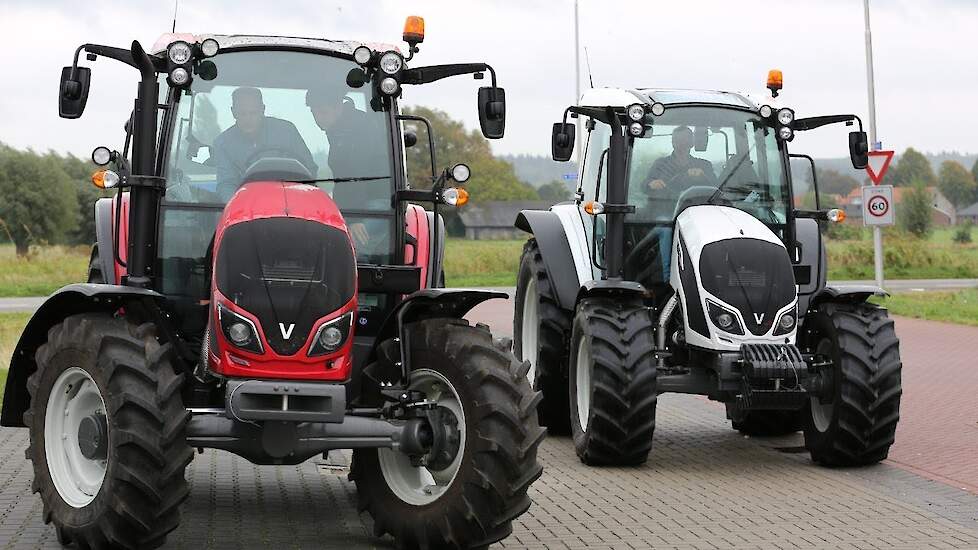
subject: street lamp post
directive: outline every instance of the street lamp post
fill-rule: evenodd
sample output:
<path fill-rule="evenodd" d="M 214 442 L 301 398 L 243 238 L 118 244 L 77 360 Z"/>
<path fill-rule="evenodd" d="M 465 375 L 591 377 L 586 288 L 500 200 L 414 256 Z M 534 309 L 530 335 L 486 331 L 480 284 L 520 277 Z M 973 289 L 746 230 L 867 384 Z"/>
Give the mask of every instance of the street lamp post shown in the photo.
<path fill-rule="evenodd" d="M 578 0 L 574 0 L 574 17 L 575 81 L 575 93 L 574 104 L 579 106 L 581 97 L 580 88 L 580 68 L 579 55 L 580 51 L 579 36 L 579 17 Z M 576 123 L 576 130 L 577 136 L 576 143 L 577 179 L 578 185 L 581 180 L 581 168 L 583 147 L 582 142 L 582 132 L 581 128 L 582 120 L 578 117 Z"/>
<path fill-rule="evenodd" d="M 877 136 L 874 72 L 872 46 L 872 38 L 870 22 L 869 0 L 864 0 L 865 38 L 869 117 L 868 115 L 870 148 L 874 150 L 880 149 Z M 873 226 L 875 280 L 878 287 L 882 287 L 884 282 L 883 267 L 882 234 L 880 226 Z"/>

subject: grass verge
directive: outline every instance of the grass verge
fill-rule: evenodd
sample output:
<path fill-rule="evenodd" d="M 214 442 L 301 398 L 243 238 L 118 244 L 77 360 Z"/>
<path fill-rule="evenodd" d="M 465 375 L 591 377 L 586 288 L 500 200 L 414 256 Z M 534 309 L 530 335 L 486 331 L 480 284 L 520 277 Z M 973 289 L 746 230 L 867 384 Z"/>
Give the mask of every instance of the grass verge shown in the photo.
<path fill-rule="evenodd" d="M 53 246 L 47 247 L 34 247 L 26 257 L 17 257 L 13 245 L 0 245 L 0 297 L 22 297 L 45 296 L 65 285 L 86 280 L 90 253 L 89 247 L 82 246 L 78 247 Z"/>
<path fill-rule="evenodd" d="M 927 320 L 948 322 L 965 325 L 978 326 L 978 289 L 968 289 L 956 291 L 910 292 L 894 294 L 887 298 L 873 298 L 873 302 L 887 307 L 893 315 L 897 315 Z"/>
<path fill-rule="evenodd" d="M 31 315 L 30 313 L 0 313 L 0 404 L 2 404 L 3 392 L 7 375 L 7 368 L 17 342 L 25 326 Z"/>

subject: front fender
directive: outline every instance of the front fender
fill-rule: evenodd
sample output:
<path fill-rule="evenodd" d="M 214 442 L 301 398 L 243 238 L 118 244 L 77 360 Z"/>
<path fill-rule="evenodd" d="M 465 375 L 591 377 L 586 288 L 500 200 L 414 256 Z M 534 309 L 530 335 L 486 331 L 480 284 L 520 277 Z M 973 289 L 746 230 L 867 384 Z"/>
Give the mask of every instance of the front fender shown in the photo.
<path fill-rule="evenodd" d="M 810 309 L 813 309 L 822 303 L 826 303 L 830 302 L 859 303 L 864 302 L 872 296 L 888 297 L 889 293 L 880 287 L 873 285 L 836 285 L 828 284 L 812 298 Z"/>
<path fill-rule="evenodd" d="M 80 283 L 66 286 L 52 294 L 31 317 L 20 338 L 12 356 L 5 389 L 2 410 L 0 414 L 0 427 L 24 427 L 23 416 L 29 405 L 29 395 L 26 388 L 27 378 L 36 371 L 35 354 L 38 348 L 46 342 L 49 329 L 71 315 L 88 312 L 115 311 L 133 299 L 163 299 L 162 295 L 154 291 L 140 288 L 106 284 Z"/>
<path fill-rule="evenodd" d="M 551 211 L 524 210 L 519 213 L 514 225 L 523 232 L 531 233 L 536 240 L 556 299 L 561 308 L 574 311 L 577 295 L 580 289 L 576 266 L 568 238 L 559 217 Z"/>

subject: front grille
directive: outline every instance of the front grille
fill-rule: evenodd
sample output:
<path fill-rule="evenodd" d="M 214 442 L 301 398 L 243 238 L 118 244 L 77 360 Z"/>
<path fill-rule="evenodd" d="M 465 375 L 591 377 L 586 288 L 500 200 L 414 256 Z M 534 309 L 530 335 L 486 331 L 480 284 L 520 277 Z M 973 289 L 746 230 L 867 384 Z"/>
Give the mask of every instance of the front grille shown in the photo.
<path fill-rule="evenodd" d="M 739 270 L 730 272 L 728 280 L 728 285 L 732 287 L 744 286 L 749 287 L 754 287 L 758 288 L 767 286 L 767 278 L 765 273 L 746 269 Z"/>
<path fill-rule="evenodd" d="M 262 264 L 262 271 L 263 279 L 267 282 L 320 282 L 322 281 L 314 279 L 315 272 L 315 268 L 295 263 L 287 263 L 283 262 L 270 265 L 266 264 Z"/>

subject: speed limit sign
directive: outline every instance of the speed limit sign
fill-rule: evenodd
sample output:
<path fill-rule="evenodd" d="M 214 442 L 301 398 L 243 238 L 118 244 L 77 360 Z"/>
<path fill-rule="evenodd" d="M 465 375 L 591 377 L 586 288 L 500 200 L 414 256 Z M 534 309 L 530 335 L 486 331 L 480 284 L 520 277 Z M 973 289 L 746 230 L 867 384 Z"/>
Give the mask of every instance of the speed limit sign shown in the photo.
<path fill-rule="evenodd" d="M 864 225 L 871 226 L 879 226 L 892 225 L 894 221 L 893 187 L 888 185 L 862 186 L 863 210 L 863 215 Z"/>

